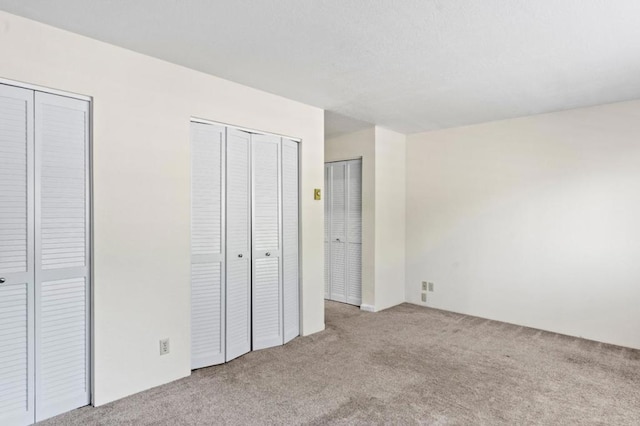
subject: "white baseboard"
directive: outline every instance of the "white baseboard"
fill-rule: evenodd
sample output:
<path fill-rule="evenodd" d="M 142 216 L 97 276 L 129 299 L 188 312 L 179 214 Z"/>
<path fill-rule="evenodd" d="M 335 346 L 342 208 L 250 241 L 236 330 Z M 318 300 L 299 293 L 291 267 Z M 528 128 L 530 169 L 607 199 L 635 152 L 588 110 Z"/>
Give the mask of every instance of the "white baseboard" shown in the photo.
<path fill-rule="evenodd" d="M 362 304 L 360 307 L 361 310 L 369 312 L 376 312 L 375 308 L 376 307 L 372 305 Z"/>

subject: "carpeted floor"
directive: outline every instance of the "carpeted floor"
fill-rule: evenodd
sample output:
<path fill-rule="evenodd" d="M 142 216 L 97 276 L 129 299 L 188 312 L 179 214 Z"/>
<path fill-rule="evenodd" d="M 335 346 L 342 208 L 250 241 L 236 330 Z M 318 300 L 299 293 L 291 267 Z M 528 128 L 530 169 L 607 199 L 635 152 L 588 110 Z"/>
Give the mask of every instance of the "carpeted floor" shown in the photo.
<path fill-rule="evenodd" d="M 405 304 L 374 314 L 343 304 L 326 302 L 326 330 L 313 336 L 298 338 L 285 346 L 250 353 L 227 364 L 195 371 L 190 377 L 96 408 L 86 407 L 46 421 L 45 425 L 131 425 L 148 424 L 175 425 L 216 424 L 239 425 L 262 424 L 413 424 L 442 425 L 457 424 L 512 425 L 535 424 L 558 425 L 581 424 L 640 425 L 640 351 L 617 347 L 487 320 Z"/>

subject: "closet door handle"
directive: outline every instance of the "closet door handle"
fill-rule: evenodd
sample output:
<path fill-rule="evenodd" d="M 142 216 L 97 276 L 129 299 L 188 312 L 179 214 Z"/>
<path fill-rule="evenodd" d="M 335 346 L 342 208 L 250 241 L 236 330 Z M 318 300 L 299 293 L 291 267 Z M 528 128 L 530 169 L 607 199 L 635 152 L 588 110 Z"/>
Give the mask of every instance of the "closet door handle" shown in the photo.
<path fill-rule="evenodd" d="M 267 257 L 271 255 L 271 253 L 270 252 L 266 252 L 265 255 L 266 257 L 267 255 Z"/>
<path fill-rule="evenodd" d="M 238 254 L 238 258 L 242 258 L 243 256 L 243 254 Z"/>
<path fill-rule="evenodd" d="M 6 281 L 6 279 L 2 277 L 1 279 L 0 277 L 0 284 L 4 284 Z"/>

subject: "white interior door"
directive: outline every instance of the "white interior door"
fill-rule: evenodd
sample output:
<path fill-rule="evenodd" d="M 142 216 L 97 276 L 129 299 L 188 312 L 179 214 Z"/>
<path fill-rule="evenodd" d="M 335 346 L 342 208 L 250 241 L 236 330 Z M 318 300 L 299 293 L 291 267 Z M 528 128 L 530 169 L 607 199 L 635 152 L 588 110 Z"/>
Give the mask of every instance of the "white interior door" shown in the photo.
<path fill-rule="evenodd" d="M 346 250 L 347 200 L 346 196 L 347 188 L 347 168 L 344 162 L 331 164 L 331 174 L 330 189 L 331 197 L 329 202 L 331 211 L 330 216 L 330 299 L 343 302 L 347 301 L 347 292 Z"/>
<path fill-rule="evenodd" d="M 225 127 L 191 122 L 192 181 L 191 244 L 191 368 L 195 369 L 225 362 L 225 267 L 224 257 L 225 235 L 224 219 L 225 179 Z"/>
<path fill-rule="evenodd" d="M 251 180 L 250 174 L 251 170 L 250 154 L 251 150 L 251 134 L 240 130 L 227 128 L 227 234 L 226 309 L 227 342 L 226 361 L 229 361 L 251 350 Z"/>
<path fill-rule="evenodd" d="M 331 299 L 331 249 L 330 251 L 331 243 L 331 178 L 332 168 L 330 164 L 325 164 L 324 187 L 324 271 L 325 299 Z"/>
<path fill-rule="evenodd" d="M 36 422 L 88 404 L 90 400 L 90 333 L 90 283 L 89 266 L 90 262 L 89 159 L 89 102 L 55 95 L 35 92 L 35 330 Z"/>
<path fill-rule="evenodd" d="M 0 424 L 32 424 L 35 418 L 34 333 L 34 274 L 33 167 L 33 91 L 0 85 L 0 339 L 2 346 L 0 353 Z"/>
<path fill-rule="evenodd" d="M 362 266 L 362 160 L 350 160 L 330 163 L 325 164 L 325 298 L 356 305 L 361 305 L 362 280 L 361 276 Z"/>
<path fill-rule="evenodd" d="M 361 275 L 362 269 L 362 160 L 354 160 L 346 162 L 347 180 L 347 191 L 346 198 L 347 202 L 346 263 L 347 287 L 346 291 L 347 303 L 357 305 L 361 305 L 362 279 Z"/>
<path fill-rule="evenodd" d="M 299 204 L 298 165 L 298 143 L 287 139 L 282 139 L 282 226 L 283 230 L 282 245 L 283 316 L 284 336 L 285 343 L 299 335 L 299 252 L 298 248 L 299 240 Z"/>
<path fill-rule="evenodd" d="M 280 345 L 300 334 L 299 282 L 299 185 L 298 144 L 291 140 L 206 123 L 192 123 L 192 369 L 229 361 L 250 351 Z"/>
<path fill-rule="evenodd" d="M 253 349 L 255 350 L 283 344 L 282 302 L 283 298 L 281 264 L 281 209 L 280 178 L 281 140 L 277 136 L 252 134 L 252 189 L 253 207 L 252 242 L 253 276 L 252 309 Z"/>

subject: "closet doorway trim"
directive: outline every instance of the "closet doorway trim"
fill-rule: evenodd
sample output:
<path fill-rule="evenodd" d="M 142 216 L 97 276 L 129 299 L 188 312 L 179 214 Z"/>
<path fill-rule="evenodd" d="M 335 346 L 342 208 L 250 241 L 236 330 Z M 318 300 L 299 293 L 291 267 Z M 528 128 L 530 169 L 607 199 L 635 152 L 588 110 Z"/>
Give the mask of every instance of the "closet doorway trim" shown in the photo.
<path fill-rule="evenodd" d="M 69 98 L 81 100 L 86 101 L 92 103 L 93 98 L 89 96 L 74 93 L 50 88 L 42 86 L 11 80 L 0 77 L 0 84 L 41 92 L 56 95 L 63 96 Z"/>
<path fill-rule="evenodd" d="M 232 124 L 221 122 L 203 119 L 195 117 L 191 117 L 190 121 L 196 123 L 207 124 L 221 126 L 235 129 L 249 133 L 253 134 L 266 135 L 274 136 L 291 140 L 298 143 L 302 143 L 302 139 L 281 134 L 274 133 L 251 129 L 246 128 Z"/>

